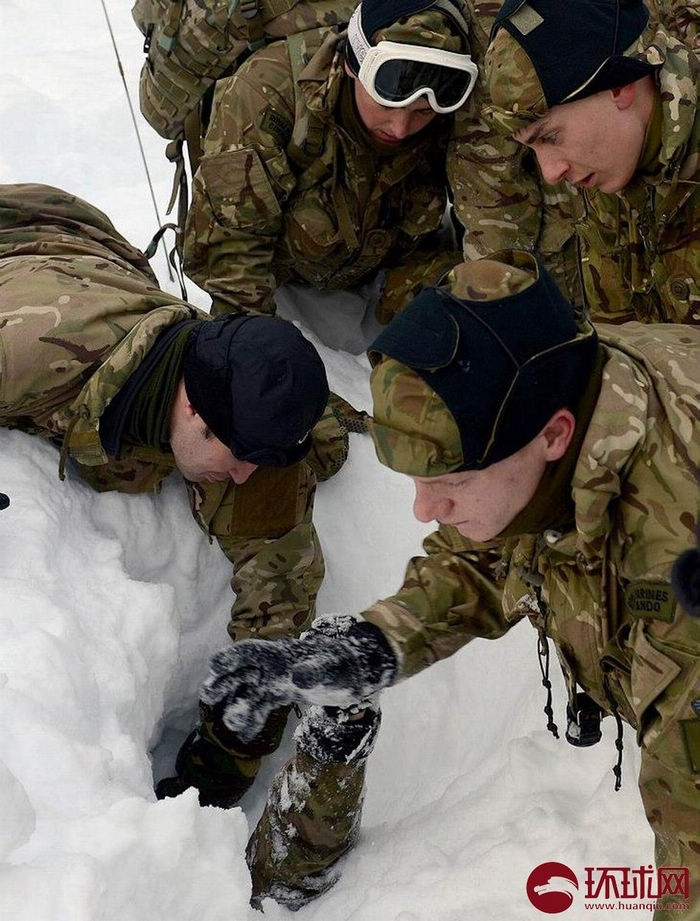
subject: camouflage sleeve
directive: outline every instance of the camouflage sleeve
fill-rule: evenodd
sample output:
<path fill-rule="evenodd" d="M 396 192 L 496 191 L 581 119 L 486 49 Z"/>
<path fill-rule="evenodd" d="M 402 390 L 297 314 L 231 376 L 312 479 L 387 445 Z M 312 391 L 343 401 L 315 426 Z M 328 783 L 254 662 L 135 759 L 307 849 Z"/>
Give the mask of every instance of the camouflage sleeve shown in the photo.
<path fill-rule="evenodd" d="M 465 229 L 463 244 L 465 259 L 477 259 L 502 249 L 519 248 L 536 252 L 569 298 L 577 304 L 581 303 L 574 223 L 580 208 L 578 192 L 562 183 L 556 186 L 545 186 L 527 149 L 512 139 L 501 135 L 479 114 L 484 98 L 483 91 L 455 120 L 447 158 L 448 181 L 453 193 L 456 216 Z"/>
<path fill-rule="evenodd" d="M 402 677 L 407 677 L 438 661 L 451 655 L 475 637 L 497 638 L 505 634 L 516 621 L 504 618 L 502 607 L 502 589 L 499 585 L 503 544 L 500 540 L 478 545 L 462 537 L 454 528 L 442 527 L 423 541 L 427 556 L 413 558 L 408 565 L 403 585 L 395 595 L 377 603 L 362 613 L 364 618 L 382 630 L 398 659 Z"/>
<path fill-rule="evenodd" d="M 250 638 L 274 639 L 283 636 L 299 634 L 313 619 L 316 596 L 324 575 L 323 556 L 312 520 L 315 477 L 306 463 L 287 468 L 259 468 L 242 487 L 230 483 L 188 484 L 195 516 L 201 526 L 217 541 L 234 567 L 231 584 L 236 597 L 232 607 L 228 631 L 234 641 Z"/>
<path fill-rule="evenodd" d="M 632 629 L 632 669 L 634 701 L 640 711 L 641 768 L 639 774 L 639 786 L 646 814 L 655 836 L 656 866 L 688 868 L 690 893 L 697 892 L 700 885 L 700 828 L 697 821 L 698 787 L 700 780 L 700 706 L 698 692 L 700 685 L 700 622 L 677 609 L 673 625 L 650 621 L 658 629 L 652 630 Z M 670 911 L 653 916 L 665 919 L 676 914 Z"/>
<path fill-rule="evenodd" d="M 688 47 L 697 49 L 697 43 L 698 27 L 700 23 L 700 0 L 646 0 L 646 4 L 654 16 L 675 36 L 680 38 Z"/>
<path fill-rule="evenodd" d="M 440 247 L 438 242 L 424 241 L 415 249 L 410 258 L 402 263 L 387 269 L 384 286 L 375 313 L 378 323 L 387 324 L 426 286 L 435 285 L 456 265 L 462 261 L 462 254 L 456 249 L 445 249 Z"/>
<path fill-rule="evenodd" d="M 294 125 L 294 94 L 290 68 L 284 45 L 274 45 L 252 56 L 233 77 L 219 82 L 215 96 L 211 122 L 204 142 L 203 157 L 193 181 L 193 196 L 185 227 L 184 266 L 186 273 L 213 297 L 212 314 L 222 314 L 234 311 L 274 313 L 273 293 L 276 283 L 272 264 L 275 243 L 283 227 L 282 213 L 285 201 L 296 183 L 284 152 Z"/>

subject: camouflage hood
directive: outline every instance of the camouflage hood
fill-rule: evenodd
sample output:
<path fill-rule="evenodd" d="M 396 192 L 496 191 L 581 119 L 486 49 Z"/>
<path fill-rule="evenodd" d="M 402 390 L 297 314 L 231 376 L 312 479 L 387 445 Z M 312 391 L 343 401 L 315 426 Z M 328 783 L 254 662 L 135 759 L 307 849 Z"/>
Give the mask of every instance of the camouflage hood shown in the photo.
<path fill-rule="evenodd" d="M 115 260 L 131 269 L 137 269 L 156 287 L 157 281 L 144 254 L 133 246 L 117 231 L 104 213 L 87 202 L 60 189 L 44 185 L 30 183 L 0 186 L 0 259 L 14 256 L 38 254 L 45 255 L 93 255 Z"/>
<path fill-rule="evenodd" d="M 484 115 L 500 133 L 510 136 L 545 115 L 550 108 L 541 83 L 531 59 L 511 34 L 501 28 L 492 39 L 484 63 L 486 87 L 492 102 L 484 108 Z M 693 52 L 652 18 L 643 32 L 624 53 L 624 57 L 648 65 L 658 83 L 664 108 L 668 113 L 674 126 L 674 138 L 668 140 L 675 151 L 686 142 L 692 129 L 696 111 L 697 91 L 694 71 L 697 65 Z M 666 159 L 670 159 L 671 151 L 667 148 L 664 152 Z"/>
<path fill-rule="evenodd" d="M 529 253 L 512 251 L 455 267 L 444 286 L 424 289 L 374 341 L 370 357 L 377 362 L 371 377 L 374 422 L 370 428 L 379 460 L 393 469 L 413 476 L 435 476 L 467 469 L 483 469 L 517 452 L 533 439 L 558 408 L 575 406 L 587 386 L 598 352 L 596 332 L 588 322 L 579 320 L 571 304 L 566 301 L 545 269 Z"/>
<path fill-rule="evenodd" d="M 143 254 L 123 239 L 104 214 L 81 199 L 49 186 L 15 185 L 0 188 L 0 289 L 1 361 L 6 372 L 1 381 L 0 416 L 2 424 L 34 433 L 65 439 L 65 449 L 85 465 L 104 464 L 107 460 L 98 432 L 100 415 L 166 327 L 182 320 L 208 316 L 160 289 Z"/>
<path fill-rule="evenodd" d="M 308 63 L 301 71 L 297 83 L 300 95 L 309 111 L 323 121 L 331 119 L 339 99 L 343 81 L 345 77 L 344 66 L 345 59 L 342 48 L 347 35 L 346 31 L 339 33 L 330 30 L 322 39 L 320 47 L 315 37 L 311 35 L 308 47 L 303 53 L 305 57 L 311 55 Z"/>
<path fill-rule="evenodd" d="M 662 507 L 666 497 L 675 495 L 674 479 L 683 480 L 682 488 L 690 490 L 690 474 L 685 477 L 682 472 L 700 468 L 700 443 L 696 437 L 700 416 L 700 346 L 695 329 L 679 324 L 657 325 L 631 322 L 618 327 L 599 324 L 600 340 L 608 359 L 603 371 L 603 387 L 580 452 L 572 483 L 572 494 L 577 507 L 577 526 L 580 543 L 591 557 L 600 551 L 613 527 L 609 510 L 620 497 L 627 471 L 641 450 L 655 457 L 655 465 L 663 471 L 664 481 L 650 477 L 644 496 L 650 514 L 663 517 Z M 684 526 L 689 527 L 695 512 L 691 503 Z M 630 505 L 636 501 L 634 496 L 629 496 Z"/>
<path fill-rule="evenodd" d="M 199 317 L 204 320 L 208 316 L 183 303 L 157 309 L 145 315 L 106 357 L 73 401 L 55 418 L 67 429 L 63 453 L 68 453 L 80 463 L 87 466 L 108 464 L 109 458 L 102 445 L 99 433 L 100 418 L 106 407 L 140 365 L 162 331 L 175 324 Z"/>

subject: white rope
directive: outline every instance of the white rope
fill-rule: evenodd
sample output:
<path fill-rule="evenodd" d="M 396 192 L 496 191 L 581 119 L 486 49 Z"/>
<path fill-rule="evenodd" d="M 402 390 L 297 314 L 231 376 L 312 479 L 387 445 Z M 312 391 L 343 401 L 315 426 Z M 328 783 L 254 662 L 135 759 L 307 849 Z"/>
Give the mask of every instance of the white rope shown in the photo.
<path fill-rule="evenodd" d="M 137 140 L 156 217 L 158 229 L 162 225 L 153 185 L 134 109 L 125 76 L 115 37 L 106 5 L 104 0 L 100 0 L 103 9 L 122 82 L 125 92 Z M 175 281 L 168 257 L 167 249 L 163 240 L 161 240 L 166 258 L 166 264 L 170 281 Z"/>

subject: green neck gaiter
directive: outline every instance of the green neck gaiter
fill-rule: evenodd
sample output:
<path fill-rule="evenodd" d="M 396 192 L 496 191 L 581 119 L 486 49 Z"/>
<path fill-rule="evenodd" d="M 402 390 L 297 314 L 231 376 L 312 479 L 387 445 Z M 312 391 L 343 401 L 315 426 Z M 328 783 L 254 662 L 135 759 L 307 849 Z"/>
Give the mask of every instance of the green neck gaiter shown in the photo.
<path fill-rule="evenodd" d="M 115 458 L 119 458 L 122 445 L 142 446 L 149 447 L 164 453 L 170 453 L 170 412 L 177 387 L 182 377 L 184 352 L 190 333 L 201 321 L 184 321 L 167 329 L 160 335 L 140 366 L 112 401 L 101 417 L 100 424 L 100 437 L 105 450 Z"/>

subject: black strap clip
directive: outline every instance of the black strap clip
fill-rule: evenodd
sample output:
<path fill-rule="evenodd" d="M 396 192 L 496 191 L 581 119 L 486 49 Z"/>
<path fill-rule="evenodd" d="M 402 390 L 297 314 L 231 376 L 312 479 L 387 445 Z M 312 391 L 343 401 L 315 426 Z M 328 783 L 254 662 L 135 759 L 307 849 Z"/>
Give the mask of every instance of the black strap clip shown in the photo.
<path fill-rule="evenodd" d="M 570 744 L 579 747 L 589 747 L 599 742 L 602 737 L 602 733 L 600 727 L 603 714 L 602 710 L 596 702 L 585 692 L 578 692 L 575 697 L 575 709 L 571 707 L 571 703 L 567 704 L 567 726 L 565 737 Z"/>

